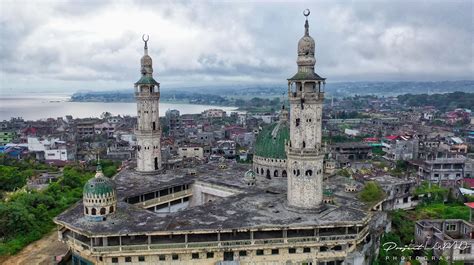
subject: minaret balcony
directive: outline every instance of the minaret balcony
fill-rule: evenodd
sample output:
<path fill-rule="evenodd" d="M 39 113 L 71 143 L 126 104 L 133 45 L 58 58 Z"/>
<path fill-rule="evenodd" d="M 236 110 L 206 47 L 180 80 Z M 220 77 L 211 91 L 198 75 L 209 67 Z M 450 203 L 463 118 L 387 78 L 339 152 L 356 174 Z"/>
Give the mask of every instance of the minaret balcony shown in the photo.
<path fill-rule="evenodd" d="M 290 102 L 293 101 L 298 101 L 299 104 L 301 99 L 305 99 L 305 103 L 310 102 L 320 102 L 324 100 L 324 92 L 299 92 L 301 91 L 295 92 L 291 92 L 291 90 L 288 94 L 288 95 Z"/>
<path fill-rule="evenodd" d="M 155 99 L 159 99 L 160 97 L 160 92 L 135 92 L 135 98 L 140 99 L 151 99 L 149 98 Z"/>

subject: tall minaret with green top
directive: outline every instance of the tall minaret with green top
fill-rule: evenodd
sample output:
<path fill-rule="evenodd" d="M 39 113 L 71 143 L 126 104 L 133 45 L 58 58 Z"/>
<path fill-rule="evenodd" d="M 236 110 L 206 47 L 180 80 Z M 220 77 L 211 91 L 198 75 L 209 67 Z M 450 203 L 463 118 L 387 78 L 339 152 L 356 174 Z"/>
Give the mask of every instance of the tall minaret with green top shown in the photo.
<path fill-rule="evenodd" d="M 315 55 L 315 41 L 309 34 L 309 25 L 307 17 L 310 15 L 308 9 L 303 13 L 306 17 L 304 36 L 298 41 L 298 54 L 297 61 L 298 71 L 294 76 L 288 79 L 288 94 L 290 106 L 290 137 L 286 149 L 287 153 L 288 195 L 287 193 L 288 206 L 300 209 L 320 209 L 322 205 L 323 193 L 323 162 L 324 152 L 321 147 L 321 126 L 325 79 L 315 73 L 314 68 L 316 62 Z"/>
<path fill-rule="evenodd" d="M 148 45 L 147 47 L 148 37 L 143 36 L 144 46 L 144 54 L 141 60 L 141 79 L 135 83 L 135 96 L 137 103 L 137 126 L 135 132 L 137 140 L 137 171 L 144 173 L 152 173 L 162 169 L 161 158 L 161 147 L 160 143 L 161 131 L 159 120 L 159 110 L 160 88 L 160 84 L 154 80 L 153 75 L 152 59 L 148 54 Z"/>

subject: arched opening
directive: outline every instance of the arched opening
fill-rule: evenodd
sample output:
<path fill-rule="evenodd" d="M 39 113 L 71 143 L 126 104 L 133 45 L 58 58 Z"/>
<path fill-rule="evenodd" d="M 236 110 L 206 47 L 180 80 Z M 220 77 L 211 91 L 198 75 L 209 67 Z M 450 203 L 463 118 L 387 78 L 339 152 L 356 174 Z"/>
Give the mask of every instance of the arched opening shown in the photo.
<path fill-rule="evenodd" d="M 155 156 L 154 161 L 155 170 L 158 170 L 158 158 L 156 157 Z"/>
<path fill-rule="evenodd" d="M 286 170 L 283 170 L 282 173 L 282 177 L 285 178 L 287 177 L 287 173 Z"/>
<path fill-rule="evenodd" d="M 85 209 L 85 213 L 88 214 L 89 214 L 89 211 L 87 207 Z"/>
<path fill-rule="evenodd" d="M 304 140 L 302 143 L 302 147 L 305 148 L 306 146 L 306 144 Z"/>
<path fill-rule="evenodd" d="M 105 208 L 101 208 L 100 210 L 100 214 L 103 215 L 107 214 L 106 213 L 106 209 Z"/>
<path fill-rule="evenodd" d="M 312 170 L 307 170 L 305 173 L 306 176 L 312 176 L 312 172 L 313 174 Z"/>
<path fill-rule="evenodd" d="M 156 122 L 152 122 L 153 131 L 154 130 L 156 130 Z"/>
<path fill-rule="evenodd" d="M 342 250 L 342 246 L 341 245 L 337 245 L 332 249 L 336 251 L 341 251 Z"/>
<path fill-rule="evenodd" d="M 114 206 L 110 206 L 109 213 L 113 213 L 114 211 Z"/>
<path fill-rule="evenodd" d="M 295 121 L 295 125 L 297 128 L 300 124 L 300 120 L 298 117 Z"/>
<path fill-rule="evenodd" d="M 96 214 L 96 209 L 94 208 L 92 208 L 91 213 L 91 215 L 96 215 L 97 213 Z"/>
<path fill-rule="evenodd" d="M 264 175 L 264 169 L 262 167 L 260 173 L 261 171 L 261 175 Z"/>
<path fill-rule="evenodd" d="M 278 170 L 275 170 L 274 173 L 274 177 L 278 177 Z"/>
<path fill-rule="evenodd" d="M 267 169 L 266 174 L 266 178 L 271 179 L 270 171 L 271 170 Z"/>

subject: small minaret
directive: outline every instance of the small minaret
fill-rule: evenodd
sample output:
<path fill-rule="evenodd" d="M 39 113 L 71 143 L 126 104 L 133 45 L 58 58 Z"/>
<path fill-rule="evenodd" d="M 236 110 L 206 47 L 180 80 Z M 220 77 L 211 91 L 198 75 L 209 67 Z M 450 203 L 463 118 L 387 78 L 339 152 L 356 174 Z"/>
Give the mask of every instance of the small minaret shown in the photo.
<path fill-rule="evenodd" d="M 145 40 L 145 35 L 143 35 L 144 47 L 144 55 L 141 59 L 141 79 L 135 83 L 135 96 L 137 103 L 137 126 L 135 132 L 137 140 L 137 171 L 145 173 L 152 173 L 161 169 L 161 146 L 160 144 L 161 132 L 159 120 L 159 112 L 160 84 L 153 79 L 153 74 L 152 59 L 148 54 L 148 35 Z"/>
<path fill-rule="evenodd" d="M 287 109 L 286 111 L 285 105 L 282 105 L 281 108 L 279 116 L 279 122 L 283 123 L 284 121 L 284 123 L 288 122 L 289 114 Z"/>
<path fill-rule="evenodd" d="M 290 139 L 287 145 L 287 149 L 288 195 L 287 193 L 288 206 L 294 208 L 312 210 L 321 209 L 323 200 L 323 164 L 324 152 L 321 147 L 321 125 L 325 78 L 323 78 L 314 72 L 314 67 L 316 62 L 315 55 L 315 43 L 313 39 L 309 34 L 309 25 L 307 17 L 311 13 L 307 8 L 303 13 L 306 16 L 304 36 L 298 41 L 298 55 L 297 59 L 298 71 L 294 76 L 288 79 L 288 94 L 290 106 Z"/>

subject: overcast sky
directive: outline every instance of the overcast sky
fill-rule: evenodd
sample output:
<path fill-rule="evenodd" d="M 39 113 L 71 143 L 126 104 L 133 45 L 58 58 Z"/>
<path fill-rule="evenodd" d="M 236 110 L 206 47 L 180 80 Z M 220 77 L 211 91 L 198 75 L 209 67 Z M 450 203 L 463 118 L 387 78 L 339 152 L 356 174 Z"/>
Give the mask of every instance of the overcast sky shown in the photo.
<path fill-rule="evenodd" d="M 392 1 L 377 1 L 259 2 L 228 2 L 224 3 L 175 1 L 36 1 L 0 0 L 0 88 L 4 91 L 20 88 L 39 90 L 66 90 L 74 92 L 79 89 L 97 90 L 131 88 L 140 76 L 139 60 L 143 53 L 142 33 L 150 34 L 149 52 L 153 60 L 155 77 L 164 87 L 199 86 L 214 84 L 284 84 L 296 71 L 296 45 L 304 30 L 303 9 L 310 8 L 310 35 L 316 40 L 316 72 L 332 81 L 443 80 L 474 79 L 473 14 L 473 1 Z"/>

